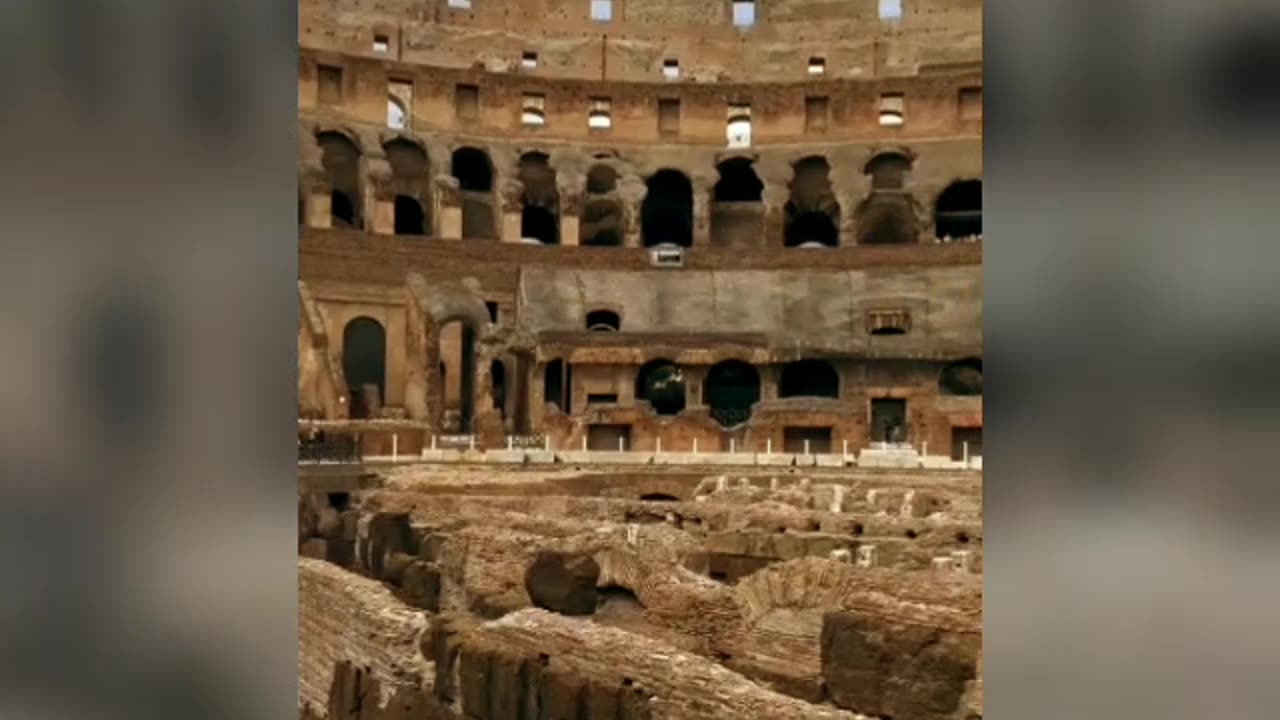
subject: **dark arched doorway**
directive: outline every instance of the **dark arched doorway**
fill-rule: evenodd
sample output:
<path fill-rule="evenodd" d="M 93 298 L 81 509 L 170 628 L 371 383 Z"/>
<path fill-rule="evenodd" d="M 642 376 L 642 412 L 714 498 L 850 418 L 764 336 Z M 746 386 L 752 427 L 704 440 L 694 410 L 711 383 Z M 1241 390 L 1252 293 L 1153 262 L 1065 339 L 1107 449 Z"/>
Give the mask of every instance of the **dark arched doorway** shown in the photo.
<path fill-rule="evenodd" d="M 709 371 L 703 387 L 705 405 L 709 407 L 713 418 L 722 426 L 732 427 L 747 421 L 751 415 L 751 408 L 760 398 L 760 378 L 756 369 L 749 364 L 738 360 L 729 360 L 714 365 Z"/>
<path fill-rule="evenodd" d="M 967 359 L 950 364 L 942 370 L 939 380 L 939 392 L 945 395 L 972 396 L 982 396 L 982 361 L 978 359 Z"/>
<path fill-rule="evenodd" d="M 637 400 L 648 401 L 658 415 L 675 415 L 682 411 L 686 404 L 686 390 L 682 371 L 673 361 L 662 359 L 650 361 L 640 368 L 636 378 L 635 396 Z"/>
<path fill-rule="evenodd" d="M 369 317 L 358 317 L 347 323 L 343 331 L 342 364 L 350 399 L 350 418 L 365 418 L 377 416 L 385 399 L 386 343 L 385 331 L 381 323 Z"/>
<path fill-rule="evenodd" d="M 693 187 L 687 176 L 677 170 L 663 169 L 647 180 L 647 192 L 641 207 L 641 219 L 643 243 L 647 247 L 663 244 L 672 244 L 684 247 L 691 247 L 693 242 Z"/>
<path fill-rule="evenodd" d="M 938 197 L 935 208 L 935 235 L 939 238 L 964 238 L 982 235 L 982 185 L 980 180 L 967 180 L 951 184 Z"/>

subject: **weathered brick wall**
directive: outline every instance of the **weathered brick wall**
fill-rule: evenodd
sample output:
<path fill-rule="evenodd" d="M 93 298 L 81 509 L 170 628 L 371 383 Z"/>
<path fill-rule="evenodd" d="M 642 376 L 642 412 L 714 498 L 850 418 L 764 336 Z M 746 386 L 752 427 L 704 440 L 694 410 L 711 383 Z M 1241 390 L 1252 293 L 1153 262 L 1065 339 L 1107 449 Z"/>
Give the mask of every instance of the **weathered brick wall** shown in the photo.
<path fill-rule="evenodd" d="M 379 704 L 385 705 L 394 693 L 401 690 L 429 689 L 433 672 L 431 661 L 423 657 L 420 647 L 422 637 L 428 630 L 427 614 L 408 607 L 393 597 L 381 583 L 360 576 L 323 561 L 298 558 L 299 626 L 299 706 L 310 706 L 310 712 L 321 713 L 327 708 L 336 668 L 342 661 L 366 669 L 366 673 L 377 680 L 382 693 Z"/>

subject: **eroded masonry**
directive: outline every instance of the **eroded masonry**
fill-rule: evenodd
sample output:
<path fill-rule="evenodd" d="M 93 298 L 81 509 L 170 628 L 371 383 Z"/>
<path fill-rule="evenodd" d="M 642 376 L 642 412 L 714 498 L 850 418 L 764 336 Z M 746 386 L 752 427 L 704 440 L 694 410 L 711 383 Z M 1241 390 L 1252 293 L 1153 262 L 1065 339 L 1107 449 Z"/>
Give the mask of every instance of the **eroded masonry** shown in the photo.
<path fill-rule="evenodd" d="M 299 441 L 303 458 L 342 462 L 304 468 L 301 494 L 302 714 L 335 718 L 967 718 L 980 715 L 981 533 L 982 376 L 982 3 L 968 0 L 301 0 L 299 22 Z M 430 460 L 437 464 L 360 466 L 390 458 Z"/>

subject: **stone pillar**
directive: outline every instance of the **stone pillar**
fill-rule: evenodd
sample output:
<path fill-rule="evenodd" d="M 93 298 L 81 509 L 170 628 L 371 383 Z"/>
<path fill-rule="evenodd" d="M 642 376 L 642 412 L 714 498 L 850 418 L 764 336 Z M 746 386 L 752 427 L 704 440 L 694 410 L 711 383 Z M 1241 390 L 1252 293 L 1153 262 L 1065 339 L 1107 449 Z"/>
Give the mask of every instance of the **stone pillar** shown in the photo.
<path fill-rule="evenodd" d="M 693 188 L 693 224 L 692 243 L 694 247 L 708 247 L 710 243 L 711 205 L 714 182 L 701 178 L 695 178 L 692 184 Z"/>
<path fill-rule="evenodd" d="M 530 427 L 535 433 L 544 431 L 545 404 L 546 404 L 544 379 L 546 364 L 541 362 L 530 362 L 528 366 L 528 380 L 526 384 L 529 400 L 529 415 Z"/>
<path fill-rule="evenodd" d="M 472 415 L 471 432 L 479 438 L 486 447 L 499 447 L 504 430 L 501 418 L 494 407 L 492 388 L 491 365 L 494 358 L 492 350 L 480 342 L 480 332 L 476 332 L 474 360 L 476 364 L 474 371 L 474 384 L 472 396 Z"/>
<path fill-rule="evenodd" d="M 512 178 L 506 178 L 499 186 L 498 204 L 500 208 L 500 216 L 501 222 L 498 227 L 499 237 L 502 242 L 511 243 L 520 243 L 522 239 L 522 217 L 524 186 L 519 180 Z"/>
<path fill-rule="evenodd" d="M 435 178 L 434 209 L 433 215 L 435 224 L 435 233 L 437 237 L 447 240 L 460 240 L 462 236 L 462 204 L 458 180 L 450 175 L 440 175 Z"/>
<path fill-rule="evenodd" d="M 560 201 L 560 245 L 578 246 L 580 238 L 580 220 L 583 210 L 584 199 L 581 193 L 567 187 L 562 186 L 558 190 Z"/>
<path fill-rule="evenodd" d="M 779 396 L 779 390 L 780 368 L 776 365 L 766 365 L 758 368 L 761 380 L 761 401 L 777 400 Z"/>
<path fill-rule="evenodd" d="M 774 182 L 767 182 L 762 195 L 764 216 L 763 231 L 763 246 L 767 248 L 777 248 L 784 247 L 785 243 L 786 204 L 790 196 L 790 191 L 787 185 Z"/>
<path fill-rule="evenodd" d="M 838 230 L 840 247 L 851 247 L 857 245 L 857 210 L 862 201 L 869 195 L 871 188 L 870 177 L 861 173 L 861 165 L 848 166 L 834 165 L 830 178 L 833 192 L 840 207 L 840 219 Z"/>
<path fill-rule="evenodd" d="M 331 192 L 328 180 L 323 170 L 318 168 L 306 168 L 301 179 L 304 204 L 304 222 L 309 227 L 327 229 L 332 227 Z"/>
<path fill-rule="evenodd" d="M 704 406 L 703 400 L 704 396 L 703 388 L 708 374 L 709 368 L 705 366 L 688 366 L 681 369 L 684 376 L 686 397 L 686 408 L 700 408 Z"/>
<path fill-rule="evenodd" d="M 366 157 L 365 162 L 366 178 L 364 184 L 366 201 L 364 215 L 366 221 L 365 228 L 370 232 L 381 235 L 393 235 L 395 231 L 393 173 L 387 160 L 382 157 Z"/>
<path fill-rule="evenodd" d="M 619 180 L 618 187 L 618 198 L 621 206 L 623 243 L 625 247 L 637 248 L 643 246 L 641 218 L 643 202 L 647 192 L 647 186 L 639 177 L 633 174 L 629 174 Z"/>

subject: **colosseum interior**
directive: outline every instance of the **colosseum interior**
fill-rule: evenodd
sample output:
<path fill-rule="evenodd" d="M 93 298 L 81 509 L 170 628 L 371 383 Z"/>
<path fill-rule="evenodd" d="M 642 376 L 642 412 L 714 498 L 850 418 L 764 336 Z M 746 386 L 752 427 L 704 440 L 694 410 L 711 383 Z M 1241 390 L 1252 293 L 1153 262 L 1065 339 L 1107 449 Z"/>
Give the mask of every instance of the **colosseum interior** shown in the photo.
<path fill-rule="evenodd" d="M 301 0 L 299 19 L 299 714 L 306 720 L 836 719 L 971 720 L 982 718 L 982 2 L 972 0 Z"/>

